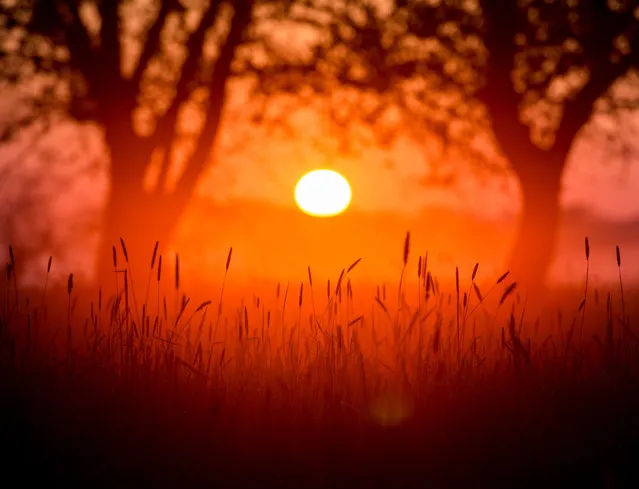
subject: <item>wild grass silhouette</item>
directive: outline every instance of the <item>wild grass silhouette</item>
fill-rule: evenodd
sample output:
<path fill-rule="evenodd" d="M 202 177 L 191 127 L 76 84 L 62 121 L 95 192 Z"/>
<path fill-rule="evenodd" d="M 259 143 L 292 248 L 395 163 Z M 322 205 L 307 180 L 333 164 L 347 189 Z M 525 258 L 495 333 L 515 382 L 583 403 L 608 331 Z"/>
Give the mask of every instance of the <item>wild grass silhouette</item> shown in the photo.
<path fill-rule="evenodd" d="M 467 279 L 457 269 L 450 289 L 429 271 L 427 255 L 418 257 L 416 270 L 409 267 L 410 237 L 407 233 L 402 252 L 403 265 L 397 286 L 380 285 L 369 297 L 359 294 L 352 281 L 361 260 L 346 264 L 332 282 L 315 284 L 311 267 L 300 285 L 282 284 L 233 305 L 224 287 L 234 259 L 230 248 L 219 293 L 194 300 L 181 289 L 179 257 L 172 264 L 153 250 L 147 277 L 131 277 L 125 241 L 113 247 L 113 282 L 90 293 L 78 293 L 71 273 L 65 290 L 47 289 L 48 277 L 38 294 L 25 297 L 16 285 L 13 253 L 5 270 L 0 335 L 0 398 L 5 476 L 81 487 L 385 487 L 623 487 L 638 476 L 633 465 L 639 457 L 639 340 L 631 319 L 637 316 L 636 291 L 623 288 L 621 252 L 617 247 L 618 289 L 593 291 L 588 284 L 590 245 L 585 239 L 585 284 L 580 292 L 566 291 L 552 297 L 560 307 L 528 300 L 507 272 L 488 285 L 480 281 L 481 267 L 476 265 Z"/>

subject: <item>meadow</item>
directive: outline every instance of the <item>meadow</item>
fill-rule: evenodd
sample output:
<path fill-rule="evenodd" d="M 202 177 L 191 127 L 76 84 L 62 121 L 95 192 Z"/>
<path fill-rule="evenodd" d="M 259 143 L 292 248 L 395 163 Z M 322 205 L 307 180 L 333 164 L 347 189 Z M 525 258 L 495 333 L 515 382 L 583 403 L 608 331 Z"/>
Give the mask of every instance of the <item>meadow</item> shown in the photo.
<path fill-rule="evenodd" d="M 357 269 L 366 265 L 354 257 L 332 280 L 318 282 L 309 266 L 302 281 L 229 287 L 234 255 L 230 248 L 219 284 L 185 287 L 178 260 L 149 253 L 148 267 L 131 267 L 124 240 L 113 247 L 113 279 L 96 290 L 79 288 L 71 274 L 64 287 L 48 285 L 48 277 L 39 289 L 22 290 L 17 285 L 13 255 L 3 274 L 0 333 L 0 402 L 3 478 L 76 487 L 352 487 L 407 488 L 632 487 L 639 479 L 639 333 L 636 329 L 639 290 L 623 283 L 622 252 L 617 248 L 618 285 L 604 290 L 588 285 L 589 245 L 585 245 L 583 286 L 530 295 L 506 272 L 497 277 L 483 277 L 481 264 L 447 277 L 436 277 L 430 272 L 427 255 L 412 256 L 409 234 L 398 250 L 402 265 L 395 284 L 358 284 Z"/>

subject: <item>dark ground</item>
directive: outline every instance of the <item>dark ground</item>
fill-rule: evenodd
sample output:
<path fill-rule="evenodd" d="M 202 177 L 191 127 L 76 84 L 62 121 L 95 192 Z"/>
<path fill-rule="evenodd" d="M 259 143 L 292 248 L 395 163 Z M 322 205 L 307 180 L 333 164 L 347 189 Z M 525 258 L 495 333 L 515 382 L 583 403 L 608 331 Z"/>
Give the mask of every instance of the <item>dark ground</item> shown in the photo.
<path fill-rule="evenodd" d="M 621 373 L 615 378 L 592 378 L 582 382 L 558 381 L 551 387 L 538 384 L 539 379 L 459 387 L 456 393 L 431 391 L 431 398 L 417 400 L 418 414 L 399 427 L 382 427 L 333 400 L 326 403 L 322 414 L 299 395 L 270 405 L 251 400 L 259 396 L 249 392 L 225 397 L 184 388 L 166 393 L 137 380 L 119 386 L 103 373 L 69 377 L 68 372 L 29 374 L 11 373 L 3 366 L 0 434 L 5 480 L 39 483 L 54 487 L 330 487 L 406 488 L 411 487 L 545 488 L 554 487 L 606 488 L 639 487 L 639 382 Z"/>

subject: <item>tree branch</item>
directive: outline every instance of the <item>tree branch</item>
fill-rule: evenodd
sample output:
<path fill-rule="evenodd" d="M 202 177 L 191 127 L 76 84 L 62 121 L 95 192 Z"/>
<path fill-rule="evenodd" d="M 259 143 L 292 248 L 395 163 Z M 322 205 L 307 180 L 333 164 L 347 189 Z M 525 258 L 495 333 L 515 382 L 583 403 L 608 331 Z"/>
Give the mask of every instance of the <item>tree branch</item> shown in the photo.
<path fill-rule="evenodd" d="M 486 68 L 484 83 L 476 95 L 486 107 L 490 118 L 493 132 L 500 146 L 515 169 L 522 150 L 526 151 L 527 147 L 522 148 L 522 143 L 530 144 L 529 129 L 519 118 L 520 95 L 515 91 L 511 77 L 513 71 L 517 49 L 514 40 L 521 23 L 521 14 L 515 1 L 500 2 L 485 0 L 481 3 L 486 17 L 486 26 L 484 36 L 484 42 L 489 55 Z"/>
<path fill-rule="evenodd" d="M 186 47 L 188 53 L 176 82 L 174 97 L 165 113 L 159 116 L 156 122 L 156 127 L 152 135 L 145 141 L 151 151 L 158 146 L 164 150 L 161 158 L 156 190 L 159 191 L 164 188 L 171 162 L 173 150 L 176 143 L 176 123 L 180 108 L 188 99 L 192 92 L 190 85 L 194 83 L 201 62 L 204 49 L 204 43 L 207 31 L 213 25 L 221 7 L 221 0 L 215 0 L 209 6 L 196 29 L 187 40 Z"/>
<path fill-rule="evenodd" d="M 137 64 L 131 78 L 131 82 L 135 87 L 139 87 L 144 72 L 149 62 L 159 47 L 161 34 L 168 16 L 172 11 L 181 8 L 179 2 L 172 0 L 163 0 L 160 4 L 160 8 L 156 18 L 150 27 L 147 33 L 145 42 Z"/>
<path fill-rule="evenodd" d="M 618 63 L 606 63 L 602 65 L 596 65 L 591 68 L 590 78 L 582 90 L 573 98 L 564 102 L 563 118 L 555 135 L 555 144 L 557 151 L 567 154 L 577 133 L 589 120 L 596 102 L 605 95 L 616 81 L 628 72 L 630 68 L 639 62 L 639 50 L 634 50 L 630 55 L 626 56 Z"/>
<path fill-rule="evenodd" d="M 115 75 L 117 74 L 118 81 L 122 80 L 121 73 L 121 58 L 119 10 L 120 0 L 102 0 L 99 5 L 99 12 L 101 17 L 100 42 L 101 63 L 107 68 L 107 72 L 114 77 L 109 81 L 115 81 Z"/>
<path fill-rule="evenodd" d="M 203 128 L 196 143 L 196 148 L 183 175 L 178 184 L 175 197 L 180 208 L 184 207 L 205 167 L 209 161 L 216 137 L 219 132 L 222 113 L 226 99 L 225 92 L 228 79 L 231 74 L 231 65 L 235 56 L 236 49 L 242 41 L 244 33 L 251 20 L 253 0 L 236 0 L 234 13 L 226 40 L 220 49 L 219 55 L 214 66 L 212 76 L 209 83 L 210 102 Z"/>
<path fill-rule="evenodd" d="M 43 2 L 35 8 L 32 22 L 36 30 L 52 30 L 58 27 L 64 32 L 66 46 L 69 51 L 71 65 L 83 73 L 90 85 L 95 81 L 94 73 L 96 64 L 90 36 L 79 16 L 77 0 L 56 1 L 51 2 Z"/>
<path fill-rule="evenodd" d="M 191 93 L 189 85 L 193 83 L 197 75 L 199 66 L 201 62 L 204 48 L 204 43 L 207 30 L 213 25 L 221 7 L 221 0 L 213 0 L 203 16 L 199 25 L 189 38 L 186 44 L 188 54 L 175 86 L 175 96 L 165 113 L 158 118 L 155 131 L 150 138 L 151 147 L 161 146 L 167 148 L 161 165 L 159 182 L 162 183 L 170 162 L 171 150 L 171 142 L 174 138 L 176 121 L 179 109 L 188 99 Z"/>

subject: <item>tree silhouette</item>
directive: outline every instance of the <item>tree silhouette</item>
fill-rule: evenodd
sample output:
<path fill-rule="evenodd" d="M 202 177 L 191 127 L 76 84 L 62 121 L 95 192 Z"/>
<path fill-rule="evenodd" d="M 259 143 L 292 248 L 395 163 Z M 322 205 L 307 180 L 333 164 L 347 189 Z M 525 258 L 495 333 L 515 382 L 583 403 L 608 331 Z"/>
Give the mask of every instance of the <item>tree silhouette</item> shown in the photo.
<path fill-rule="evenodd" d="M 579 0 L 568 1 L 524 0 L 451 0 L 374 2 L 362 0 L 323 1 L 299 0 L 296 9 L 281 23 L 305 25 L 315 41 L 297 56 L 279 55 L 267 67 L 252 67 L 259 77 L 264 94 L 284 93 L 309 99 L 309 91 L 324 99 L 325 111 L 351 145 L 362 125 L 369 128 L 379 144 L 392 142 L 400 133 L 410 133 L 422 142 L 437 137 L 439 153 L 430 157 L 435 169 L 432 176 L 441 182 L 464 176 L 465 168 L 502 171 L 501 159 L 519 180 L 523 206 L 511 265 L 513 273 L 533 286 L 543 283 L 552 258 L 561 217 L 559 201 L 562 175 L 575 138 L 598 110 L 625 111 L 639 104 L 639 90 L 618 99 L 612 86 L 639 66 L 639 10 L 633 1 Z"/>
<path fill-rule="evenodd" d="M 227 87 L 241 47 L 245 45 L 257 2 L 253 0 L 136 1 L 120 0 L 48 0 L 43 2 L 23 1 L 0 2 L 0 49 L 3 53 L 2 76 L 3 82 L 23 89 L 25 110 L 3 126 L 1 136 L 5 140 L 35 120 L 63 111 L 79 121 L 93 121 L 101 127 L 110 159 L 109 173 L 110 183 L 104 214 L 104 232 L 98 261 L 101 274 L 111 270 L 111 247 L 123 237 L 134 263 L 149 260 L 156 240 L 166 245 L 212 156 L 227 97 Z"/>

